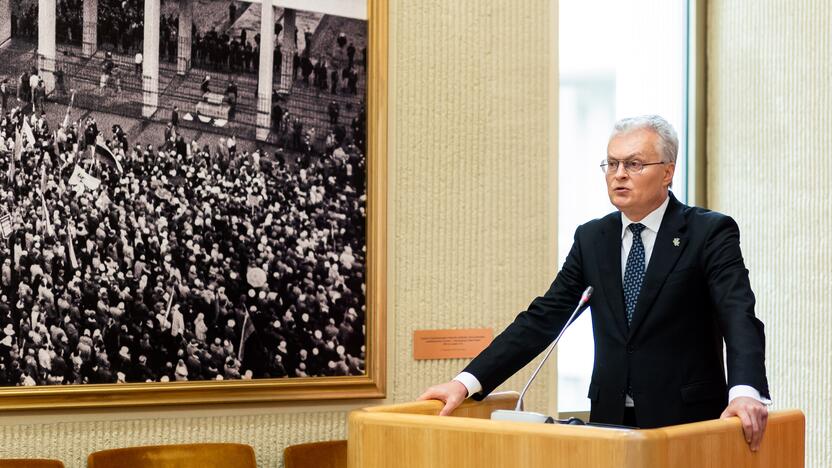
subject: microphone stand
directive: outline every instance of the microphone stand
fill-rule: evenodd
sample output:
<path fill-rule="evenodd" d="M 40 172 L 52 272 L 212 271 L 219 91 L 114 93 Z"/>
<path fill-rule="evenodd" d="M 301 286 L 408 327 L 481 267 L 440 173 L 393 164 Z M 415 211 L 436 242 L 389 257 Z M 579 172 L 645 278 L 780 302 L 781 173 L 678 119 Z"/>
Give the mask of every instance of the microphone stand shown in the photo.
<path fill-rule="evenodd" d="M 578 314 L 588 302 L 593 292 L 593 286 L 588 286 L 582 295 L 577 306 L 556 338 L 549 346 L 547 352 L 525 385 L 521 392 L 514 410 L 497 410 L 491 413 L 491 420 L 513 421 L 520 422 L 532 422 L 545 423 L 547 420 L 552 421 L 551 417 L 538 413 L 525 411 L 523 406 L 524 398 L 530 386 L 557 345 L 567 328 Z"/>

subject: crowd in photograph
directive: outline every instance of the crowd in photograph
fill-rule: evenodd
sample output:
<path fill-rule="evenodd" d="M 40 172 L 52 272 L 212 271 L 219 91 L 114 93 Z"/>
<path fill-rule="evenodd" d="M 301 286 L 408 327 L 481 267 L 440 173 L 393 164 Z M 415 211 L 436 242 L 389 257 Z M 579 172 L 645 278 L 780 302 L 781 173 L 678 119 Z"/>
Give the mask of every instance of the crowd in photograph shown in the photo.
<path fill-rule="evenodd" d="M 0 386 L 361 375 L 365 358 L 366 174 L 362 126 L 341 132 L 322 151 L 304 143 L 309 135 L 298 136 L 297 147 L 273 153 L 238 151 L 233 138 L 199 142 L 187 140 L 175 126 L 170 126 L 160 144 L 130 144 L 123 128 L 99 129 L 95 120 L 48 122 L 43 113 L 4 108 L 0 126 L 0 216 L 11 228 L 0 248 Z"/>
<path fill-rule="evenodd" d="M 130 0 L 99 0 L 96 21 L 99 44 L 109 43 L 126 53 L 141 48 L 143 37 L 143 3 Z M 56 0 L 55 28 L 57 41 L 64 44 L 81 45 L 83 41 L 83 0 Z M 38 2 L 33 0 L 12 0 L 12 36 L 37 39 L 38 27 Z"/>
<path fill-rule="evenodd" d="M 24 3 L 22 0 L 11 0 L 11 35 L 14 37 L 22 37 L 30 39 L 37 39 L 37 34 L 38 19 L 37 10 L 37 2 Z"/>
<path fill-rule="evenodd" d="M 15 100 L 19 103 L 23 103 L 32 108 L 34 112 L 44 112 L 47 94 L 44 82 L 37 68 L 31 67 L 20 74 L 13 82 L 6 78 L 0 79 L 0 112 L 5 112 Z"/>

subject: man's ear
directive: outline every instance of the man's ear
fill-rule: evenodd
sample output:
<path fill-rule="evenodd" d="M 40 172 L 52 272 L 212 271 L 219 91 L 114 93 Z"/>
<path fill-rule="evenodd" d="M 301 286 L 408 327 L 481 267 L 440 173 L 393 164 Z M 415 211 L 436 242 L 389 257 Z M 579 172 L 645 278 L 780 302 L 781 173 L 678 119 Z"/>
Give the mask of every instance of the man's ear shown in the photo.
<path fill-rule="evenodd" d="M 675 171 L 675 163 L 669 163 L 665 165 L 665 171 L 663 181 L 663 185 L 667 187 L 671 185 Z"/>

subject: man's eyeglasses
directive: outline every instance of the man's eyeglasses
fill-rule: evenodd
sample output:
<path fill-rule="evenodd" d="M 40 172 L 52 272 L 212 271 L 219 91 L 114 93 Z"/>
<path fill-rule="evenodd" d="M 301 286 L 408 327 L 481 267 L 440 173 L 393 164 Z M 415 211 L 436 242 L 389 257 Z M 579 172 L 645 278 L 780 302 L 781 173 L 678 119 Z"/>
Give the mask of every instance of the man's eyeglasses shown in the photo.
<path fill-rule="evenodd" d="M 602 160 L 600 167 L 604 174 L 614 174 L 618 172 L 619 165 L 623 164 L 625 172 L 629 174 L 640 174 L 644 167 L 654 165 L 669 163 L 666 161 L 647 163 L 637 160 L 628 160 L 624 161 L 612 159 Z"/>

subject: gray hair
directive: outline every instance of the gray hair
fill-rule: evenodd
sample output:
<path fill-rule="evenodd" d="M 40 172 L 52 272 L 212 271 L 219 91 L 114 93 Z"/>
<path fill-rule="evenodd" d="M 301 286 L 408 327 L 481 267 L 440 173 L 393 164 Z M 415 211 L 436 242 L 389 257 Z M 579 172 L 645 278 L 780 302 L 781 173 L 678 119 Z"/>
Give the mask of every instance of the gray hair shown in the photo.
<path fill-rule="evenodd" d="M 623 118 L 615 123 L 610 139 L 617 135 L 635 130 L 646 129 L 653 131 L 659 138 L 659 146 L 656 151 L 662 156 L 662 160 L 666 162 L 670 162 L 675 164 L 677 157 L 679 144 L 676 132 L 670 123 L 660 116 L 656 115 L 642 115 L 642 116 Z"/>

